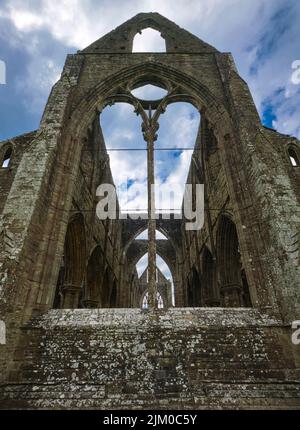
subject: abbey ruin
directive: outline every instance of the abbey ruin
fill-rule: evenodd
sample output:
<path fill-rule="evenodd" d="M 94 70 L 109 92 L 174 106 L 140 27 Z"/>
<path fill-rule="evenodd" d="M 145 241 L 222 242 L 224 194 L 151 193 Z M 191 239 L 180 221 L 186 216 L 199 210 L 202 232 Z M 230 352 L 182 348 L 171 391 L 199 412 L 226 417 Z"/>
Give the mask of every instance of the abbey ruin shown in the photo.
<path fill-rule="evenodd" d="M 5 342 L 0 342 L 0 407 L 12 409 L 83 409 L 87 408 L 110 409 L 193 409 L 300 408 L 300 346 L 292 342 L 292 322 L 300 319 L 300 162 L 300 141 L 263 126 L 246 82 L 240 77 L 231 54 L 222 53 L 157 13 L 142 13 L 134 17 L 83 50 L 68 56 L 61 77 L 52 89 L 38 130 L 0 143 L 0 320 L 5 323 Z M 201 118 L 187 183 L 204 185 L 204 226 L 199 230 L 185 230 L 185 219 L 160 216 L 156 219 L 98 219 L 95 209 L 99 201 L 96 191 L 100 184 L 114 184 L 110 161 L 99 119 L 106 106 L 122 102 L 131 104 L 141 119 L 141 132 L 148 146 L 148 180 L 153 181 L 153 154 L 160 118 L 172 103 L 185 102 L 195 106 Z M 157 30 L 165 41 L 166 53 L 132 53 L 134 35 L 147 28 Z M 133 95 L 132 90 L 149 83 L 167 91 L 161 100 L 141 100 Z M 155 254 L 161 256 L 171 269 L 173 285 L 155 267 Z M 136 263 L 148 250 L 150 266 L 140 279 L 137 274 Z M 137 238 L 146 228 L 149 232 L 148 240 Z M 156 231 L 161 232 L 168 240 L 156 239 Z"/>

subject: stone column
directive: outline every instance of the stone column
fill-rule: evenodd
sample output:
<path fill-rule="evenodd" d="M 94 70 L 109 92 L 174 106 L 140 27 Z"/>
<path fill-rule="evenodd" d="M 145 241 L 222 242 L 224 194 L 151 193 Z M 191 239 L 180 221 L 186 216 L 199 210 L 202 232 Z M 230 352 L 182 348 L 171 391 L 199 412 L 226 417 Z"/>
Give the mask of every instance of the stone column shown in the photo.
<path fill-rule="evenodd" d="M 154 141 L 157 139 L 155 134 L 156 128 L 152 125 L 151 110 L 150 106 L 148 123 L 144 125 L 144 137 L 147 143 L 147 181 L 148 203 L 148 280 L 149 302 L 149 308 L 157 308 L 157 294 L 156 271 L 156 230 L 155 207 L 155 193 L 154 186 L 155 182 L 154 165 Z"/>
<path fill-rule="evenodd" d="M 99 301 L 95 300 L 91 300 L 87 299 L 82 301 L 84 308 L 90 309 L 94 309 L 99 307 Z"/>
<path fill-rule="evenodd" d="M 204 300 L 204 306 L 211 307 L 220 307 L 221 302 L 219 298 L 215 297 L 209 297 Z"/>
<path fill-rule="evenodd" d="M 62 306 L 63 309 L 73 309 L 78 308 L 78 305 L 80 293 L 82 288 L 80 286 L 72 284 L 64 284 L 62 290 L 63 295 Z"/>
<path fill-rule="evenodd" d="M 221 286 L 221 292 L 222 302 L 224 307 L 241 307 L 242 305 L 242 286 L 238 284 L 230 284 L 226 285 Z"/>

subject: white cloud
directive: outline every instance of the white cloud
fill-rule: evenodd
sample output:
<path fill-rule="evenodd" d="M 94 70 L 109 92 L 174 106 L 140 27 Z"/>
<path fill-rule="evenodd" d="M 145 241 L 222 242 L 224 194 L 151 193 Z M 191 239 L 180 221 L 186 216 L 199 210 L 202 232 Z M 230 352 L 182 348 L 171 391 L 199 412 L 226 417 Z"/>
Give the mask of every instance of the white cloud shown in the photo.
<path fill-rule="evenodd" d="M 32 113 L 39 113 L 44 107 L 46 100 L 45 95 L 50 87 L 60 78 L 61 71 L 54 62 L 53 60 L 46 57 L 38 57 L 32 57 L 28 67 L 26 76 L 23 79 L 19 79 L 16 83 L 16 89 L 22 96 L 21 100 L 25 108 Z"/>
<path fill-rule="evenodd" d="M 88 25 L 87 15 L 84 12 L 83 3 L 77 0 L 61 0 L 59 4 L 50 0 L 30 1 L 11 0 L 6 2 L 5 16 L 8 17 L 19 31 L 28 32 L 40 29 L 50 32 L 53 37 L 63 43 L 69 46 L 78 46 L 82 47 L 90 42 L 91 30 Z M 80 27 L 81 31 L 77 31 Z"/>
<path fill-rule="evenodd" d="M 20 10 L 10 7 L 10 12 L 8 16 L 9 16 L 17 29 L 17 30 L 22 31 L 31 31 L 42 27 L 43 25 L 43 20 L 41 17 L 34 13 L 24 10 Z"/>
<path fill-rule="evenodd" d="M 299 116 L 300 118 L 299 86 L 292 86 L 291 79 L 292 71 L 291 66 L 293 61 L 299 59 L 300 45 L 299 30 L 300 2 L 296 0 L 185 0 L 163 0 L 133 0 L 129 2 L 118 0 L 112 2 L 108 0 L 96 1 L 63 0 L 58 3 L 51 0 L 5 0 L 0 7 L 0 17 L 6 17 L 17 30 L 13 39 L 7 42 L 11 44 L 21 44 L 31 57 L 26 76 L 17 86 L 23 89 L 26 105 L 32 105 L 32 109 L 41 111 L 51 86 L 59 75 L 61 67 L 56 59 L 41 52 L 45 32 L 66 47 L 66 53 L 72 48 L 82 49 L 137 13 L 142 12 L 157 11 L 222 51 L 232 51 L 242 77 L 248 82 L 261 116 L 267 103 L 273 107 L 273 112 L 276 117 L 273 123 L 281 132 L 299 136 Z M 179 126 L 175 117 L 169 123 L 170 131 L 184 144 L 190 141 L 189 135 L 191 131 L 188 119 Z M 125 171 L 131 169 L 133 163 L 119 154 L 112 154 L 111 159 L 121 183 Z M 136 171 L 133 178 L 137 184 L 142 184 L 145 167 L 145 163 L 140 155 L 132 154 L 131 158 L 135 160 Z M 111 140 L 117 143 L 122 139 L 133 142 L 138 136 L 132 134 L 133 127 L 128 127 L 121 137 L 118 129 L 112 131 Z M 158 40 L 150 32 L 144 31 L 145 39 L 140 41 L 142 50 L 146 50 L 147 43 L 153 48 L 158 46 Z M 180 176 L 180 181 L 184 176 L 180 168 L 175 167 L 170 179 Z M 180 163 L 183 170 L 189 163 L 187 155 L 181 154 Z M 276 95 L 279 88 L 283 89 L 280 100 Z"/>
<path fill-rule="evenodd" d="M 161 37 L 159 32 L 151 29 L 144 29 L 141 34 L 136 35 L 133 41 L 133 52 L 166 52 L 166 45 L 164 39 Z"/>
<path fill-rule="evenodd" d="M 36 29 L 46 31 L 67 47 L 83 48 L 129 18 L 140 12 L 156 11 L 164 15 L 222 51 L 232 51 L 241 74 L 249 84 L 258 108 L 261 114 L 264 100 L 272 96 L 278 87 L 287 87 L 291 76 L 291 62 L 299 59 L 300 43 L 298 28 L 300 12 L 300 3 L 296 0 L 223 0 L 166 0 L 162 1 L 152 0 L 133 0 L 129 2 L 118 0 L 112 2 L 107 0 L 97 1 L 62 0 L 58 3 L 51 0 L 6 0 L 0 8 L 0 16 L 9 18 L 17 30 L 25 36 Z M 284 132 L 297 133 L 297 126 L 294 121 L 289 121 L 288 115 L 289 109 L 276 109 L 278 129 Z M 275 47 L 272 52 L 266 52 L 267 57 L 263 62 L 258 56 L 268 32 L 273 33 Z M 293 9 L 285 31 L 278 31 L 276 16 L 280 10 L 287 13 L 291 5 Z M 148 41 L 151 46 L 158 46 L 153 37 L 149 36 Z M 254 76 L 250 72 L 253 65 L 257 66 L 257 72 Z M 143 47 L 145 50 L 145 42 L 141 42 Z M 32 69 L 37 63 L 32 62 Z M 48 91 L 51 80 L 48 80 Z M 283 105 L 288 102 L 282 100 Z"/>

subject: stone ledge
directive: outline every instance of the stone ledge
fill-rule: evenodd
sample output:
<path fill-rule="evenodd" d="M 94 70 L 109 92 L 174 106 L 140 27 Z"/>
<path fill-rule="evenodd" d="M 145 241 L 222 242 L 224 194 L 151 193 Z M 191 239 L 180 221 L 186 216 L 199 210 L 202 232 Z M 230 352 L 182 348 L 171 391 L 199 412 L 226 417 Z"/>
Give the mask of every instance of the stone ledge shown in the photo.
<path fill-rule="evenodd" d="M 157 325 L 163 328 L 174 327 L 182 330 L 193 326 L 202 327 L 262 327 L 283 326 L 281 321 L 262 313 L 256 309 L 242 308 L 176 308 L 152 312 L 139 309 L 86 309 L 64 310 L 51 310 L 39 317 L 33 319 L 23 328 L 42 328 L 46 329 L 50 328 L 74 326 L 78 327 L 115 327 L 124 330 L 131 326 L 144 330 L 149 325 L 153 326 Z"/>

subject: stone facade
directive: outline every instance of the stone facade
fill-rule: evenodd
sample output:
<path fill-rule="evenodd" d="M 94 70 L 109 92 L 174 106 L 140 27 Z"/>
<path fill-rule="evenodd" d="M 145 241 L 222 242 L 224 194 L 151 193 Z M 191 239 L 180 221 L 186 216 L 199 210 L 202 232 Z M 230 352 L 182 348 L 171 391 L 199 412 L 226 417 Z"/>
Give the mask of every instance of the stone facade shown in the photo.
<path fill-rule="evenodd" d="M 181 407 L 194 408 L 299 407 L 299 347 L 291 343 L 291 322 L 300 318 L 299 236 L 300 212 L 300 141 L 266 128 L 261 123 L 247 85 L 238 74 L 231 54 L 220 52 L 157 13 L 137 15 L 82 51 L 68 56 L 60 79 L 52 89 L 38 130 L 0 143 L 0 318 L 6 323 L 6 345 L 0 345 L 1 404 L 5 407 L 64 408 L 105 407 Z M 122 101 L 130 102 L 141 115 L 145 103 L 133 97 L 130 91 L 147 82 L 165 88 L 169 95 L 152 107 L 160 114 L 173 101 L 188 101 L 200 112 L 201 121 L 188 177 L 188 183 L 203 183 L 205 188 L 205 223 L 201 231 L 185 231 L 185 220 L 159 219 L 156 226 L 169 240 L 157 240 L 157 252 L 169 264 L 174 284 L 176 309 L 147 312 L 137 309 L 139 287 L 135 264 L 145 251 L 146 242 L 134 239 L 148 226 L 145 220 L 99 220 L 96 215 L 96 188 L 102 183 L 114 183 L 99 119 L 105 106 Z M 166 42 L 166 53 L 132 53 L 133 38 L 141 30 L 150 27 L 159 31 Z M 9 159 L 8 167 L 1 167 L 3 159 Z"/>

